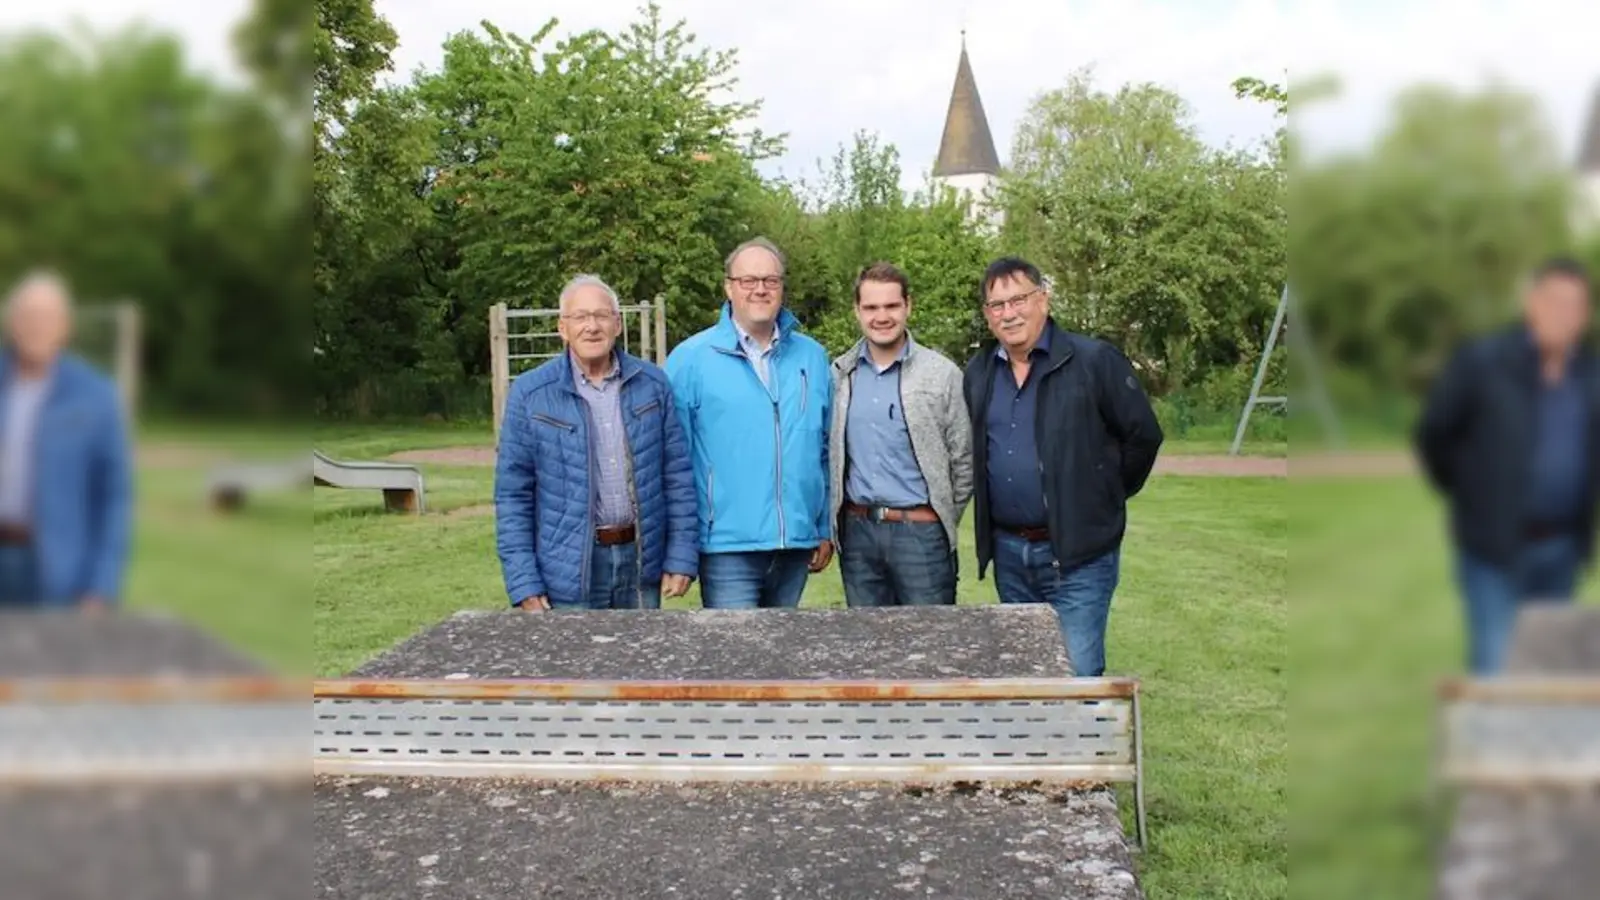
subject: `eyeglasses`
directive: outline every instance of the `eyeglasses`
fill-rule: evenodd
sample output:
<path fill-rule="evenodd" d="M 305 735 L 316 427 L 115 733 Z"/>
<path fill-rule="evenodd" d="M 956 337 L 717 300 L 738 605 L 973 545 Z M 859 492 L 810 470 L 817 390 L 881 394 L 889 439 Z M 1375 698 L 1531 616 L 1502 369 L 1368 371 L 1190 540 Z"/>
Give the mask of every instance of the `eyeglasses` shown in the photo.
<path fill-rule="evenodd" d="M 983 304 L 983 309 L 990 317 L 999 317 L 1009 310 L 1021 310 L 1033 296 L 1039 292 L 1039 287 L 1021 294 L 1009 298 L 987 302 Z"/>
<path fill-rule="evenodd" d="M 731 277 L 727 279 L 746 291 L 753 291 L 759 286 L 763 286 L 770 290 L 779 290 L 783 285 L 784 281 L 782 276 L 749 276 Z"/>
<path fill-rule="evenodd" d="M 613 323 L 616 318 L 615 312 L 607 311 L 593 312 L 568 313 L 560 315 L 562 319 L 584 327 L 590 324 L 597 324 L 603 326 Z"/>

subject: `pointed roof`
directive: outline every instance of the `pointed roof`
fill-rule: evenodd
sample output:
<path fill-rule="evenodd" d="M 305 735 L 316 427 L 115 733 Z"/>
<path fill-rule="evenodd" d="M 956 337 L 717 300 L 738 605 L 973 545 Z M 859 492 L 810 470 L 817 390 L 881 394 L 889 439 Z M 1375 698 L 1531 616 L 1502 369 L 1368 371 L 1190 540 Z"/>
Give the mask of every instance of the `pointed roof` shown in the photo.
<path fill-rule="evenodd" d="M 1582 174 L 1600 174 L 1600 85 L 1597 86 L 1592 98 L 1588 119 L 1584 133 L 1580 143 L 1577 164 L 1578 171 Z"/>
<path fill-rule="evenodd" d="M 956 77 L 951 96 L 937 160 L 932 173 L 936 178 L 970 173 L 999 174 L 999 161 L 969 61 L 963 34 L 962 45 Z"/>

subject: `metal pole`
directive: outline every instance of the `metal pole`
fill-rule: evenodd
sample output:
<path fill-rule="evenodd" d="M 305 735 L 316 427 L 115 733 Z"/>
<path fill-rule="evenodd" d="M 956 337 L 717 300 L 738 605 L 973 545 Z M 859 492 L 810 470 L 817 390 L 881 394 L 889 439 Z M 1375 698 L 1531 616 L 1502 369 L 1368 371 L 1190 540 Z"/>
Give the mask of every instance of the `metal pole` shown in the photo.
<path fill-rule="evenodd" d="M 1261 386 L 1273 351 L 1286 314 L 1288 295 L 1288 289 L 1286 284 L 1282 292 L 1264 350 L 1256 371 L 1250 393 L 1242 412 L 1230 450 L 1230 455 L 1238 455 L 1251 413 L 1258 400 Z"/>

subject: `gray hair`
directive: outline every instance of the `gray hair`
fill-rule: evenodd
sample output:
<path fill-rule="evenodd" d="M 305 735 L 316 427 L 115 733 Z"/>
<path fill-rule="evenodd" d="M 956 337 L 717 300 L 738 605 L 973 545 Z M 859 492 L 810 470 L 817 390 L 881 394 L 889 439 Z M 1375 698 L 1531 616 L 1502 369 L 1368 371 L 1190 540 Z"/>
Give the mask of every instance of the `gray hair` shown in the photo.
<path fill-rule="evenodd" d="M 786 258 L 776 245 L 764 236 L 757 236 L 738 245 L 725 259 L 725 276 L 731 276 L 732 266 L 737 257 L 746 250 L 759 248 L 772 254 L 777 261 L 780 269 L 779 275 L 786 275 Z"/>
<path fill-rule="evenodd" d="M 620 299 L 615 290 L 597 276 L 589 274 L 580 274 L 571 279 L 561 290 L 558 301 L 558 308 L 564 309 L 566 301 L 570 294 L 583 287 L 592 287 L 600 289 L 611 301 L 613 312 L 620 317 L 621 313 L 621 306 Z"/>
<path fill-rule="evenodd" d="M 8 316 L 23 298 L 35 292 L 42 291 L 58 296 L 70 311 L 71 305 L 71 295 L 66 280 L 55 271 L 46 269 L 39 269 L 29 273 L 17 283 L 7 295 L 4 301 L 4 311 Z"/>

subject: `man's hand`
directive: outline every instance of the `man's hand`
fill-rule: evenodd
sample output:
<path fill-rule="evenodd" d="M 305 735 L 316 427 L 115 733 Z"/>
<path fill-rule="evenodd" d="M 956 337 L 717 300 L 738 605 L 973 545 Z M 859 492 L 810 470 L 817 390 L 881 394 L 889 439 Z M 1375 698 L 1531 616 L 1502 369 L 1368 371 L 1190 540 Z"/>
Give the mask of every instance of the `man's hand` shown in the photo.
<path fill-rule="evenodd" d="M 809 566 L 810 573 L 818 573 L 827 568 L 833 555 L 833 545 L 831 541 L 823 540 L 812 554 Z"/>
<path fill-rule="evenodd" d="M 97 595 L 86 595 L 80 599 L 78 606 L 81 611 L 92 614 L 97 614 L 105 612 L 109 609 L 110 605 L 105 599 Z"/>
<path fill-rule="evenodd" d="M 674 598 L 683 596 L 687 593 L 690 583 L 690 579 L 687 575 L 669 573 L 664 575 L 661 582 L 661 594 L 663 598 Z"/>
<path fill-rule="evenodd" d="M 550 608 L 547 596 L 543 595 L 539 595 L 523 599 L 518 605 L 521 610 L 527 612 L 537 612 L 546 611 Z"/>

